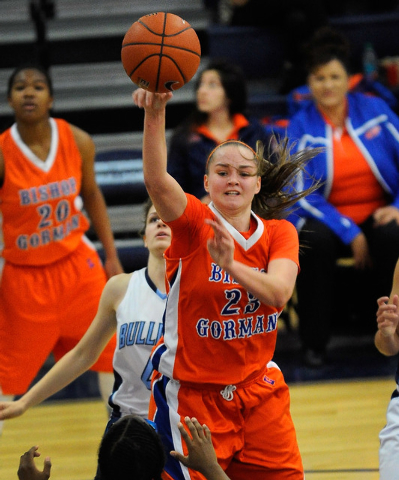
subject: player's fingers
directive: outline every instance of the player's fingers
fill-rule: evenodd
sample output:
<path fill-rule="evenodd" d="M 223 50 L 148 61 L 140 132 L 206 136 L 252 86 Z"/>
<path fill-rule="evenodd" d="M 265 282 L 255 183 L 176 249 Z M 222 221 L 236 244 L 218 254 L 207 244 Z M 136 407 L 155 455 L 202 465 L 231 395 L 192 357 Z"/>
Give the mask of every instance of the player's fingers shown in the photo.
<path fill-rule="evenodd" d="M 44 461 L 44 465 L 43 472 L 47 477 L 48 478 L 50 477 L 51 467 L 52 466 L 50 457 L 46 457 L 46 459 Z"/>
<path fill-rule="evenodd" d="M 389 301 L 389 297 L 385 296 L 384 296 L 382 297 L 381 297 L 377 299 L 377 303 L 378 305 L 382 305 Z"/>
<path fill-rule="evenodd" d="M 205 223 L 211 226 L 214 231 L 216 230 L 217 226 L 216 222 L 214 220 L 210 219 L 205 219 Z"/>
<path fill-rule="evenodd" d="M 397 306 L 393 304 L 387 304 L 380 306 L 379 309 L 381 312 L 381 314 L 397 314 Z"/>
<path fill-rule="evenodd" d="M 176 451 L 172 451 L 171 450 L 170 455 L 179 461 L 184 465 L 186 466 L 187 464 L 187 460 L 189 458 L 185 456 Z"/>
<path fill-rule="evenodd" d="M 387 309 L 382 306 L 378 308 L 377 314 L 377 318 L 383 319 L 386 318 L 392 313 L 391 310 Z"/>
<path fill-rule="evenodd" d="M 191 434 L 192 438 L 197 437 L 198 437 L 198 434 L 196 426 L 195 427 L 194 422 L 197 422 L 196 418 L 193 417 L 191 420 L 189 417 L 185 417 L 185 422 Z"/>
<path fill-rule="evenodd" d="M 226 230 L 221 221 L 221 220 L 216 217 L 215 219 L 205 219 L 205 223 L 209 224 L 214 230 L 214 231 L 221 232 L 225 232 Z"/>
<path fill-rule="evenodd" d="M 146 106 L 151 107 L 153 105 L 154 99 L 154 94 L 151 92 L 147 92 L 146 90 L 145 95 L 145 102 Z"/>
<path fill-rule="evenodd" d="M 208 238 L 207 241 L 207 246 L 208 250 L 216 247 L 214 238 Z"/>
<path fill-rule="evenodd" d="M 192 420 L 193 426 L 195 430 L 197 436 L 204 438 L 204 433 L 202 425 L 199 422 L 194 416 L 191 420 Z"/>
<path fill-rule="evenodd" d="M 379 323 L 383 323 L 387 321 L 389 322 L 393 322 L 398 318 L 397 314 L 393 313 L 389 313 L 387 312 L 382 315 L 379 315 L 377 319 L 378 324 Z"/>
<path fill-rule="evenodd" d="M 203 429 L 205 436 L 208 440 L 211 440 L 211 432 L 209 428 L 205 423 L 202 427 L 203 427 Z"/>
<path fill-rule="evenodd" d="M 178 428 L 180 432 L 183 439 L 186 443 L 187 445 L 191 440 L 191 438 L 188 433 L 185 429 L 182 423 L 179 423 L 178 426 Z"/>
<path fill-rule="evenodd" d="M 40 453 L 38 452 L 37 451 L 39 447 L 36 445 L 37 446 L 32 446 L 24 455 L 32 457 L 36 456 L 40 456 Z"/>

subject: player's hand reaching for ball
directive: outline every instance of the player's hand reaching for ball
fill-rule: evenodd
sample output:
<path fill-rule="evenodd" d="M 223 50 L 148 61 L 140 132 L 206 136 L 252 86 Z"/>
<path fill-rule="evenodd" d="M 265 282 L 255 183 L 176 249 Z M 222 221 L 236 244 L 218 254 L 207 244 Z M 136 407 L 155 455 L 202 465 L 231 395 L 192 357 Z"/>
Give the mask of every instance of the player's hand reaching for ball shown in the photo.
<path fill-rule="evenodd" d="M 173 96 L 173 92 L 165 93 L 153 93 L 143 89 L 139 88 L 133 92 L 132 97 L 134 102 L 139 108 L 143 108 L 147 111 L 157 111 L 165 109 L 166 104 Z"/>

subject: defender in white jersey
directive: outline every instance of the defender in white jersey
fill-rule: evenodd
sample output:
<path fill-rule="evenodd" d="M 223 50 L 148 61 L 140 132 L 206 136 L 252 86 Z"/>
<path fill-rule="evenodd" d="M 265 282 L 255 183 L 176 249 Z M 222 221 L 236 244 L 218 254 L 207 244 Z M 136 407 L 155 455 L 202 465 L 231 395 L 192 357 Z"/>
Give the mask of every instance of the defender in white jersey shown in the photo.
<path fill-rule="evenodd" d="M 148 408 L 150 396 L 150 379 L 153 365 L 149 359 L 152 349 L 162 334 L 162 326 L 163 314 L 166 302 L 165 283 L 165 265 L 163 254 L 171 241 L 171 230 L 159 217 L 151 203 L 147 202 L 145 206 L 145 227 L 143 237 L 145 244 L 149 251 L 148 265 L 144 269 L 128 274 L 117 275 L 108 280 L 101 297 L 97 313 L 90 327 L 77 345 L 56 363 L 50 371 L 24 395 L 17 402 L 0 402 L 0 420 L 16 417 L 24 413 L 28 408 L 41 402 L 67 385 L 90 368 L 112 336 L 117 331 L 116 347 L 113 362 L 115 379 L 114 388 L 109 401 L 113 411 L 107 428 L 119 418 L 127 414 L 136 414 L 144 418 L 148 416 Z"/>
<path fill-rule="evenodd" d="M 136 414 L 143 417 L 147 417 L 153 367 L 149 357 L 150 352 L 162 335 L 162 320 L 165 307 L 166 293 L 159 290 L 149 276 L 147 267 L 131 274 L 125 295 L 116 311 L 117 327 L 117 342 L 113 362 L 115 381 L 112 395 L 110 397 L 109 403 L 113 410 L 113 416 L 118 418 L 127 414 Z"/>

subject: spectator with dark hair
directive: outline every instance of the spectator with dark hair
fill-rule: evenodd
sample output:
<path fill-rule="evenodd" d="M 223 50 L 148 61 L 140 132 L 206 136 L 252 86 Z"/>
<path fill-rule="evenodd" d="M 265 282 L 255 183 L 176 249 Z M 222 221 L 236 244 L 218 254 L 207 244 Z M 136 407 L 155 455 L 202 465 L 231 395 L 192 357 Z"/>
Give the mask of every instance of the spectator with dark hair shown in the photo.
<path fill-rule="evenodd" d="M 308 46 L 306 67 L 308 72 L 308 83 L 312 96 L 312 101 L 298 111 L 290 121 L 287 134 L 297 150 L 311 147 L 322 147 L 324 151 L 311 160 L 307 166 L 307 174 L 298 176 L 297 188 L 304 188 L 316 179 L 320 181 L 320 187 L 305 199 L 298 201 L 298 208 L 291 217 L 299 232 L 300 243 L 304 246 L 300 258 L 301 272 L 297 280 L 299 330 L 305 361 L 308 365 L 316 367 L 324 364 L 333 322 L 338 322 L 341 318 L 333 318 L 333 305 L 341 300 L 333 297 L 334 276 L 336 261 L 339 257 L 353 256 L 355 269 L 371 272 L 369 286 L 373 293 L 368 297 L 376 298 L 388 291 L 395 262 L 399 254 L 399 119 L 382 99 L 361 93 L 349 93 L 349 45 L 345 37 L 330 28 L 326 27 L 317 31 Z"/>
<path fill-rule="evenodd" d="M 219 144 L 226 140 L 233 139 L 239 139 L 254 148 L 257 140 L 261 140 L 266 146 L 270 143 L 270 138 L 258 120 L 246 117 L 247 99 L 247 90 L 245 77 L 240 67 L 221 59 L 212 61 L 201 73 L 196 84 L 196 106 L 189 119 L 185 120 L 174 132 L 169 146 L 168 159 L 168 171 L 178 182 L 184 191 L 206 201 L 208 197 L 204 187 L 205 164 L 209 153 Z"/>

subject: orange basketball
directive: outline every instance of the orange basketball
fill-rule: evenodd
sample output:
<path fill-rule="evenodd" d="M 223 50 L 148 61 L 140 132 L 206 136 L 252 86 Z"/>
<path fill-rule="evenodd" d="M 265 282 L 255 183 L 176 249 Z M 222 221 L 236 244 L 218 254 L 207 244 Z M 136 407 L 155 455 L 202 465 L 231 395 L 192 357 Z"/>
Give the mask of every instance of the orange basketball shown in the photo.
<path fill-rule="evenodd" d="M 143 16 L 133 24 L 125 34 L 122 44 L 121 57 L 123 66 L 130 79 L 138 86 L 151 92 L 165 93 L 179 89 L 193 77 L 199 67 L 201 56 L 201 47 L 197 34 L 190 24 L 177 15 L 170 13 L 158 12 Z"/>

